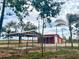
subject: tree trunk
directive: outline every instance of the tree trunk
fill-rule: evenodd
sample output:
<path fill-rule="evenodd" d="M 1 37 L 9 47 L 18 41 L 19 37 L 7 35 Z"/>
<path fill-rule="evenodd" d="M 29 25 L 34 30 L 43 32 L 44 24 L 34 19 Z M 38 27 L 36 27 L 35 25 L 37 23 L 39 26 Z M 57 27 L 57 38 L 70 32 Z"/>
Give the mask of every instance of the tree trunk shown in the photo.
<path fill-rule="evenodd" d="M 65 49 L 66 47 L 66 39 L 65 41 Z"/>
<path fill-rule="evenodd" d="M 40 21 L 38 19 L 38 31 L 40 34 Z"/>
<path fill-rule="evenodd" d="M 9 44 L 10 44 L 9 40 L 10 40 L 8 35 L 8 48 L 9 48 Z M 8 34 L 9 35 L 9 34 Z"/>
<path fill-rule="evenodd" d="M 57 43 L 59 42 L 54 43 L 56 44 L 56 50 L 58 50 Z M 57 35 L 57 25 L 56 27 L 56 34 Z M 58 40 L 58 38 L 56 35 L 57 38 L 57 42 Z"/>
<path fill-rule="evenodd" d="M 0 35 L 1 33 L 2 25 L 4 17 L 5 7 L 5 0 L 3 0 L 3 5 L 1 14 L 0 23 Z"/>
<path fill-rule="evenodd" d="M 19 36 L 19 44 L 21 44 L 21 38 L 23 37 Z"/>
<path fill-rule="evenodd" d="M 62 39 L 64 35 L 63 32 L 63 27 L 62 29 Z"/>
<path fill-rule="evenodd" d="M 34 47 L 34 41 L 32 36 L 32 47 Z"/>
<path fill-rule="evenodd" d="M 29 36 L 26 43 L 26 52 L 27 56 L 29 51 L 28 50 L 29 44 L 28 40 L 29 42 Z"/>
<path fill-rule="evenodd" d="M 79 38 L 78 40 L 78 51 L 79 49 Z"/>
<path fill-rule="evenodd" d="M 71 46 L 73 49 L 73 44 L 72 35 L 72 31 L 71 24 L 69 24 L 69 25 L 70 37 Z"/>
<path fill-rule="evenodd" d="M 43 39 L 44 35 L 43 37 L 44 33 L 44 18 L 43 20 L 42 31 L 42 39 L 41 37 L 42 41 L 41 47 L 42 51 L 42 58 L 43 56 L 44 51 L 43 42 L 44 40 Z"/>

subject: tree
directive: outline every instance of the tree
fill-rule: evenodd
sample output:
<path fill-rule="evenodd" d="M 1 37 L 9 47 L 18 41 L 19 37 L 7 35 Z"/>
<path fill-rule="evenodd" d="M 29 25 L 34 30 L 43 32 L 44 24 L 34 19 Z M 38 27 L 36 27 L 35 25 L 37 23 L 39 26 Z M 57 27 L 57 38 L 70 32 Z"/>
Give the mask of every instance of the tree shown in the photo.
<path fill-rule="evenodd" d="M 77 14 L 67 14 L 67 18 L 69 23 L 68 25 L 69 25 L 70 37 L 71 47 L 73 47 L 73 43 L 72 36 L 72 27 L 71 26 L 72 24 L 77 22 L 79 18 Z"/>
<path fill-rule="evenodd" d="M 11 22 L 8 22 L 5 26 L 6 29 L 10 29 L 12 33 L 11 27 L 12 28 L 16 29 L 14 31 L 15 33 L 17 30 L 17 23 L 13 21 L 9 21 Z"/>
<path fill-rule="evenodd" d="M 28 2 L 30 0 L 7 0 L 8 5 L 7 3 L 7 5 L 11 8 L 12 8 L 12 9 L 18 18 L 19 20 L 19 26 L 22 26 L 20 28 L 22 33 L 24 26 L 23 27 L 24 24 L 23 19 L 30 14 L 29 13 L 28 11 L 30 11 L 28 9 L 30 5 Z M 19 36 L 19 43 L 20 45 L 21 36 Z"/>
<path fill-rule="evenodd" d="M 14 31 L 12 31 L 16 33 L 18 28 L 17 26 L 17 22 L 11 21 L 12 22 L 11 25 L 12 23 L 12 28 L 14 28 Z"/>
<path fill-rule="evenodd" d="M 11 23 L 7 23 L 7 25 L 5 25 L 7 35 L 8 33 L 8 36 L 11 32 L 11 28 L 12 24 Z M 9 46 L 9 42 L 10 44 L 9 40 L 9 36 L 7 37 L 8 39 L 8 48 Z"/>
<path fill-rule="evenodd" d="M 21 31 L 19 32 L 22 32 L 24 27 L 24 24 L 23 19 L 29 14 L 27 9 L 29 8 L 29 3 L 28 5 L 27 0 L 7 0 L 7 4 L 8 3 L 10 4 L 8 6 L 13 10 L 17 17 L 18 17 L 19 21 L 18 26 L 19 24 L 18 28 L 19 27 Z M 19 36 L 19 45 L 21 42 L 21 36 Z"/>
<path fill-rule="evenodd" d="M 36 0 L 33 0 L 32 3 L 32 4 L 36 9 L 36 10 L 40 12 L 40 16 L 44 18 L 45 17 L 50 16 L 54 17 L 55 15 L 59 14 L 60 9 L 62 8 L 59 6 L 65 2 L 54 2 L 51 0 L 38 0 L 40 1 Z"/>
<path fill-rule="evenodd" d="M 22 32 L 24 30 L 25 24 L 22 19 L 20 22 L 19 20 L 18 27 L 21 31 L 19 32 Z"/>
<path fill-rule="evenodd" d="M 24 31 L 31 31 L 34 35 L 37 28 L 37 26 L 36 26 L 30 22 L 28 22 L 25 24 Z M 34 46 L 34 45 L 33 42 L 34 44 L 33 40 L 33 36 L 32 38 L 32 46 Z"/>
<path fill-rule="evenodd" d="M 28 14 L 27 10 L 28 11 L 27 9 L 29 8 L 29 3 L 28 5 L 27 0 L 7 0 L 7 3 L 8 7 L 9 7 L 15 12 L 16 16 L 17 16 L 21 19 L 27 15 Z M 21 13 L 22 13 L 22 14 L 21 15 Z"/>
<path fill-rule="evenodd" d="M 27 0 L 3 0 L 3 5 L 1 14 L 0 23 L 0 32 L 1 34 L 2 25 L 4 17 L 4 12 L 6 7 L 10 7 L 14 12 L 16 15 L 17 17 L 18 15 L 18 17 L 20 20 L 20 22 L 23 18 L 24 16 L 25 18 L 28 13 L 29 12 L 26 12 L 29 6 L 29 3 L 28 5 Z M 27 4 L 27 8 L 26 6 Z M 23 13 L 23 14 L 22 15 L 22 13 Z"/>
<path fill-rule="evenodd" d="M 30 1 L 28 0 L 7 0 L 7 4 L 9 8 L 10 7 L 12 10 L 12 12 L 13 10 L 17 17 L 18 17 L 20 26 L 22 27 L 23 23 L 23 19 L 27 16 L 29 16 L 29 11 L 30 11 L 32 10 L 28 10 L 30 5 L 32 4 L 28 3 Z M 22 29 L 21 30 L 22 32 Z"/>
<path fill-rule="evenodd" d="M 30 3 L 28 3 L 28 0 L 7 0 L 7 4 L 9 8 L 10 7 L 13 12 L 14 10 L 14 12 L 18 18 L 20 22 L 20 26 L 21 25 L 23 21 L 23 17 L 24 18 L 28 15 L 30 14 L 27 12 L 31 10 L 28 10 L 28 9 L 30 5 Z"/>
<path fill-rule="evenodd" d="M 78 46 L 78 50 L 79 48 L 79 23 L 78 21 L 75 25 L 77 34 Z"/>
<path fill-rule="evenodd" d="M 36 19 L 38 22 L 38 31 L 40 34 L 40 19 L 39 21 L 40 17 L 39 15 Z"/>
<path fill-rule="evenodd" d="M 12 21 L 8 22 L 3 28 L 5 28 L 5 32 L 9 35 L 10 33 L 16 32 L 17 28 L 17 26 L 16 22 Z M 9 45 L 9 36 L 8 37 L 8 47 Z M 15 30 L 14 31 L 12 30 L 14 27 Z"/>
<path fill-rule="evenodd" d="M 24 31 L 33 31 L 37 29 L 37 28 L 38 27 L 33 24 L 29 22 L 28 22 L 25 24 Z"/>
<path fill-rule="evenodd" d="M 40 12 L 40 14 L 39 14 L 42 20 L 43 20 L 42 29 L 42 46 L 41 44 L 42 52 L 42 57 L 43 55 L 43 35 L 44 31 L 45 19 L 48 20 L 48 22 L 51 22 L 50 18 L 50 17 L 54 17 L 59 14 L 61 7 L 61 5 L 64 3 L 54 2 L 51 0 L 33 0 L 32 3 L 32 4 L 35 8 L 36 10 Z M 49 20 L 50 20 L 50 21 L 49 21 Z"/>
<path fill-rule="evenodd" d="M 6 32 L 6 28 L 4 27 L 2 27 L 2 31 L 0 32 Z"/>
<path fill-rule="evenodd" d="M 3 4 L 2 9 L 0 21 L 0 33 L 1 35 L 1 31 L 3 22 L 5 9 L 5 1 L 7 0 L 3 0 Z"/>
<path fill-rule="evenodd" d="M 67 41 L 66 36 L 63 36 L 63 38 L 65 42 L 65 49 L 66 47 L 66 39 Z"/>

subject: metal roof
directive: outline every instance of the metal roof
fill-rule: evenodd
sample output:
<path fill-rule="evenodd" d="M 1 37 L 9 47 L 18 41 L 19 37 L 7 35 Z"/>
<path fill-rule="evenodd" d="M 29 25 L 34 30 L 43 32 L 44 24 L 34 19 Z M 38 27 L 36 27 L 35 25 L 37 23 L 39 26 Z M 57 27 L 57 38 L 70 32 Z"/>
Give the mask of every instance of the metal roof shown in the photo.
<path fill-rule="evenodd" d="M 39 36 L 39 33 L 32 31 L 31 32 L 27 32 L 15 33 L 6 34 L 6 36 L 17 36 L 28 37 L 35 37 Z"/>

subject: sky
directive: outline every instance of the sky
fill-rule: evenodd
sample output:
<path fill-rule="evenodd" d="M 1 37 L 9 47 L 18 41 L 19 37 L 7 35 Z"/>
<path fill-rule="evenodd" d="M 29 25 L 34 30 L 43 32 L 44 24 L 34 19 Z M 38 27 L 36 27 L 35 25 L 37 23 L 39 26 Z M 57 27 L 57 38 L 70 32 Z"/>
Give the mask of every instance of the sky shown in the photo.
<path fill-rule="evenodd" d="M 68 24 L 68 22 L 66 16 L 68 13 L 76 14 L 74 13 L 79 14 L 79 0 L 53 0 L 56 1 L 60 2 L 61 1 L 66 3 L 61 6 L 61 10 L 59 14 L 59 15 L 56 16 L 56 18 L 52 18 L 51 16 L 52 22 L 51 23 L 52 25 L 51 29 L 48 25 L 46 29 L 45 27 L 45 32 L 43 33 L 48 34 L 55 34 L 56 33 L 56 29 L 54 21 L 58 19 L 61 19 L 66 21 L 66 24 Z M 6 8 L 5 11 L 5 15 L 3 23 L 3 26 L 12 20 L 18 22 L 18 19 L 15 15 L 13 11 L 12 12 L 10 8 Z M 38 21 L 35 19 L 38 17 L 39 11 L 38 13 L 35 9 L 30 13 L 30 17 L 29 15 L 28 17 L 23 19 L 23 20 L 25 23 L 29 21 L 33 23 L 38 26 Z M 58 27 L 58 31 L 57 29 L 59 35 L 62 36 L 61 33 L 62 35 L 61 28 L 65 28 L 67 30 L 64 30 L 64 37 L 65 35 L 68 39 L 69 35 L 68 27 L 66 26 L 61 26 L 63 27 Z M 42 21 L 40 21 L 40 29 L 43 29 L 42 28 L 42 23 L 41 25 Z M 12 13 L 12 16 L 7 16 L 7 13 Z M 1 5 L 0 3 L 0 9 L 1 7 L 2 3 Z M 30 9 L 32 8 L 31 6 Z M 0 0 L 1 1 L 3 0 Z M 1 11 L 0 10 L 0 12 L 1 12 Z M 41 31 L 42 30 L 40 30 L 40 31 Z"/>

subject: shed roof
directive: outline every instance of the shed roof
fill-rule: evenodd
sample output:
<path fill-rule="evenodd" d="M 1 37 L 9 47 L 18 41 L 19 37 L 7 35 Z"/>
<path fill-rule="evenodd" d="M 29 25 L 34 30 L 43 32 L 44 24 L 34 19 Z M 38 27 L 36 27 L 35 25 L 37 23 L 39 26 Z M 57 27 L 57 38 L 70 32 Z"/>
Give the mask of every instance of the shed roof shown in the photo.
<path fill-rule="evenodd" d="M 31 32 L 27 32 L 15 33 L 6 34 L 6 36 L 19 36 L 26 37 L 24 36 L 29 37 L 36 37 L 40 35 L 40 34 L 34 31 L 29 31 Z"/>

